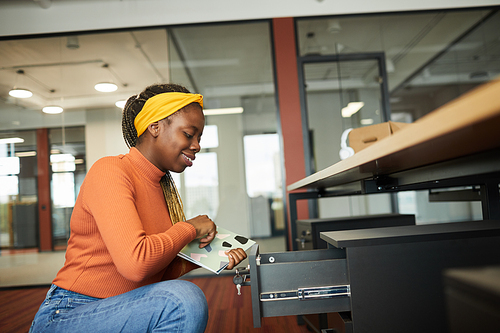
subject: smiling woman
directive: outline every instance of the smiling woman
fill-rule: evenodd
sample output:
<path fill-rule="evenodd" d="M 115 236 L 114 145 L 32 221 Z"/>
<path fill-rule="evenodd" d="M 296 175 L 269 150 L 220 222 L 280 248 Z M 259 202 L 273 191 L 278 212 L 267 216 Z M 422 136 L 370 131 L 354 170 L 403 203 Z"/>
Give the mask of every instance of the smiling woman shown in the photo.
<path fill-rule="evenodd" d="M 166 172 L 160 181 L 171 217 L 177 221 L 185 219 L 177 189 L 169 171 L 182 172 L 186 166 L 191 166 L 195 154 L 200 150 L 199 143 L 204 125 L 204 118 L 201 111 L 203 98 L 197 94 L 190 94 L 187 88 L 175 84 L 151 85 L 141 93 L 128 99 L 123 112 L 122 129 L 125 141 L 129 147 L 136 147 L 144 155 L 158 168 Z M 189 127 L 191 123 L 195 124 L 195 128 L 199 135 L 196 143 L 199 147 L 194 147 L 187 156 L 180 151 L 176 154 L 174 145 L 177 141 L 171 135 L 185 135 L 193 136 L 193 129 Z M 199 109 L 199 115 L 201 112 L 202 122 L 198 119 L 181 119 L 185 128 L 176 128 L 172 131 L 167 131 L 167 127 L 171 127 L 174 119 L 180 114 L 184 114 L 193 107 Z M 168 159 L 164 167 L 163 159 Z M 161 149 L 167 150 L 165 156 Z M 180 163 L 179 158 L 184 162 L 184 166 Z M 160 131 L 166 135 L 159 136 Z M 169 161 L 172 157 L 175 161 Z M 176 127 L 180 125 L 175 122 Z M 175 156 L 180 157 L 175 160 Z"/>
<path fill-rule="evenodd" d="M 93 164 L 86 176 L 75 204 L 71 221 L 71 233 L 66 253 L 66 262 L 55 278 L 45 300 L 33 321 L 32 332 L 43 330 L 64 331 L 77 329 L 113 331 L 124 330 L 148 332 L 161 328 L 169 331 L 204 332 L 208 317 L 207 302 L 201 290 L 191 282 L 176 279 L 194 269 L 195 265 L 176 256 L 193 239 L 199 239 L 201 249 L 206 246 L 215 238 L 216 226 L 205 214 L 186 220 L 181 200 L 171 176 L 170 171 L 181 172 L 192 165 L 198 152 L 205 122 L 202 110 L 203 97 L 175 84 L 160 84 L 147 87 L 144 91 L 129 98 L 124 108 L 122 125 L 123 135 L 130 150 L 128 154 L 102 158 Z M 247 257 L 241 248 L 227 250 L 228 262 L 227 269 L 231 269 Z M 107 310 L 95 317 L 96 306 Z M 68 298 L 76 300 L 66 304 Z"/>
<path fill-rule="evenodd" d="M 150 132 L 151 136 L 144 137 L 136 147 L 161 170 L 165 171 L 169 170 L 179 173 L 184 171 L 186 167 L 192 167 L 196 154 L 201 150 L 200 142 L 205 120 L 200 105 L 196 103 L 192 103 L 182 108 L 183 110 L 157 122 L 152 122 Z M 145 143 L 150 140 L 149 144 Z"/>

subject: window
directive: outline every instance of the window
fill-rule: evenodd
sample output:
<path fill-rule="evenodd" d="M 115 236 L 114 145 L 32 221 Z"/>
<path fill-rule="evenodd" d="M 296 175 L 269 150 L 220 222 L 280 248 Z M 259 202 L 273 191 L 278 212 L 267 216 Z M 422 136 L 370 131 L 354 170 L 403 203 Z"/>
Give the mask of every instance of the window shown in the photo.
<path fill-rule="evenodd" d="M 49 132 L 50 143 L 51 185 L 52 209 L 52 235 L 53 247 L 56 249 L 65 249 L 70 235 L 70 222 L 71 216 L 79 191 L 81 185 L 86 174 L 85 127 L 80 127 L 59 128 L 51 129 Z"/>
<path fill-rule="evenodd" d="M 0 137 L 0 248 L 5 249 L 18 249 L 34 247 L 38 246 L 36 217 L 37 213 L 37 190 L 36 175 L 37 155 L 36 135 L 35 131 L 1 131 Z"/>
<path fill-rule="evenodd" d="M 197 153 L 195 162 L 192 167 L 187 168 L 184 173 L 184 181 L 186 198 L 185 203 L 185 213 L 187 218 L 193 217 L 206 214 L 211 218 L 215 220 L 217 217 L 217 213 L 219 206 L 219 185 L 217 161 L 217 155 L 215 152 Z"/>
<path fill-rule="evenodd" d="M 244 137 L 245 161 L 246 179 L 247 193 L 250 198 L 254 198 L 260 196 L 264 196 L 269 198 L 281 196 L 281 174 L 279 152 L 279 139 L 277 134 L 264 134 L 260 135 L 248 135 Z"/>

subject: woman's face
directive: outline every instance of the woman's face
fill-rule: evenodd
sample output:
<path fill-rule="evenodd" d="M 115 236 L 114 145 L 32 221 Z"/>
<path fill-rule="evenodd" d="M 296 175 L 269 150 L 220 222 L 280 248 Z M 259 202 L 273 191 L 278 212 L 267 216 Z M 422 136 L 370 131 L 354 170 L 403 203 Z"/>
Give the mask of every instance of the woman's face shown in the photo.
<path fill-rule="evenodd" d="M 166 172 L 168 170 L 179 173 L 184 171 L 186 167 L 192 166 L 195 159 L 195 154 L 201 150 L 200 142 L 205 122 L 204 116 L 201 107 L 195 103 L 187 106 L 182 110 L 165 119 L 158 122 L 158 135 L 154 143 L 154 155 L 152 163 L 156 165 L 161 170 Z"/>

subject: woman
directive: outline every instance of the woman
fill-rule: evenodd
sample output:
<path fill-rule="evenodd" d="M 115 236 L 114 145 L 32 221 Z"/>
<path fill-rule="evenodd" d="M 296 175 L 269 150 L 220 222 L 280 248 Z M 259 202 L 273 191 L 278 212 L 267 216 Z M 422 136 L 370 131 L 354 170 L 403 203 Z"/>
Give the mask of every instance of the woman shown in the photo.
<path fill-rule="evenodd" d="M 192 94 L 184 87 L 172 84 L 150 86 L 138 95 L 129 98 L 124 108 L 122 124 L 123 135 L 130 150 L 128 154 L 100 159 L 90 169 L 81 187 L 71 218 L 71 235 L 68 243 L 65 265 L 58 273 L 33 322 L 30 332 L 203 332 L 208 318 L 207 303 L 202 291 L 190 282 L 176 279 L 197 266 L 175 256 L 185 245 L 195 239 L 200 239 L 200 248 L 209 245 L 216 233 L 216 225 L 206 216 L 199 216 L 189 220 L 185 220 L 181 202 L 169 171 L 180 172 L 192 165 L 198 152 L 204 125 L 203 96 Z M 227 268 L 231 269 L 247 257 L 242 248 L 228 251 L 229 264 Z"/>

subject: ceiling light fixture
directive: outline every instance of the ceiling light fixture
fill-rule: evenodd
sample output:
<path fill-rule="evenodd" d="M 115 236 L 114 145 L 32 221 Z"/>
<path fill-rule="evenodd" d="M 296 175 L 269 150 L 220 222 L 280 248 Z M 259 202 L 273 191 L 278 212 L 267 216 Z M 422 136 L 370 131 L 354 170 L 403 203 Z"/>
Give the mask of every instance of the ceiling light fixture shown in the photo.
<path fill-rule="evenodd" d="M 327 21 L 327 31 L 332 34 L 338 33 L 341 32 L 342 28 L 339 20 L 337 19 L 332 19 Z"/>
<path fill-rule="evenodd" d="M 16 71 L 16 83 L 15 83 L 13 88 L 9 91 L 9 95 L 15 98 L 28 98 L 33 96 L 33 94 L 30 90 L 23 88 L 17 87 L 18 79 L 18 78 L 22 78 L 21 76 L 25 74 L 24 70 L 20 69 Z"/>
<path fill-rule="evenodd" d="M 117 90 L 118 89 L 118 85 L 113 82 L 117 82 L 120 83 L 123 87 L 127 87 L 128 85 L 129 84 L 123 82 L 107 63 L 104 63 L 101 67 L 106 70 L 107 70 L 108 74 L 108 78 L 111 80 L 98 83 L 94 86 L 95 90 L 99 91 L 100 92 L 113 92 Z"/>
<path fill-rule="evenodd" d="M 17 152 L 15 153 L 15 157 L 30 157 L 38 155 L 36 151 L 27 151 L 25 152 Z"/>
<path fill-rule="evenodd" d="M 118 88 L 116 84 L 109 82 L 100 82 L 102 83 L 98 83 L 94 86 L 95 90 L 99 91 L 100 92 L 113 92 L 117 90 Z"/>
<path fill-rule="evenodd" d="M 80 47 L 79 42 L 78 36 L 68 36 L 67 38 L 67 42 L 66 47 L 69 49 L 77 49 Z"/>
<path fill-rule="evenodd" d="M 52 105 L 50 106 L 46 106 L 42 108 L 42 110 L 44 113 L 51 114 L 58 114 L 63 112 L 63 108 L 59 106 Z"/>
<path fill-rule="evenodd" d="M 9 91 L 9 95 L 16 98 L 28 98 L 33 96 L 33 94 L 30 90 L 22 88 L 17 88 L 15 87 Z"/>
<path fill-rule="evenodd" d="M 342 108 L 342 117 L 347 118 L 351 117 L 351 116 L 357 112 L 364 106 L 364 102 L 350 102 L 346 107 Z"/>
<path fill-rule="evenodd" d="M 126 100 L 118 100 L 120 101 L 116 101 L 115 104 L 116 107 L 123 109 L 126 103 Z"/>
<path fill-rule="evenodd" d="M 241 107 L 235 107 L 233 108 L 228 108 L 208 109 L 204 109 L 203 111 L 205 115 L 217 115 L 236 114 L 243 113 L 244 109 Z"/>
<path fill-rule="evenodd" d="M 19 143 L 23 143 L 24 141 L 25 140 L 19 137 L 14 137 L 12 138 L 4 138 L 0 139 L 0 144 L 4 144 Z"/>

